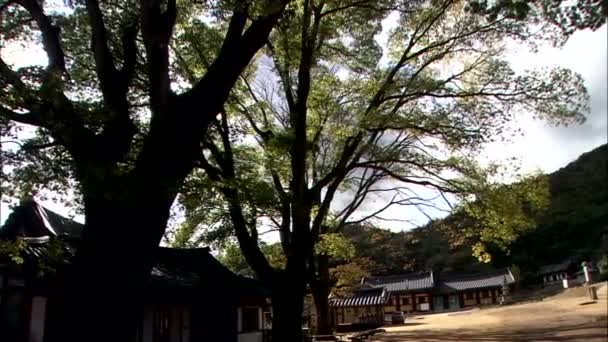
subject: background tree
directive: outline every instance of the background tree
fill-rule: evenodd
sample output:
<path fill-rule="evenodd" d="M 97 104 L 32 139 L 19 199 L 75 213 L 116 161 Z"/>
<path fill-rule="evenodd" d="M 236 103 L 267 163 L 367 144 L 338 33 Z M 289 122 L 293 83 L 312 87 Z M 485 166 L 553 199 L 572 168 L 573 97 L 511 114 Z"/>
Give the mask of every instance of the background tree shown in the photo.
<path fill-rule="evenodd" d="M 297 9 L 289 13 L 271 36 L 258 69 L 242 76 L 240 90 L 230 99 L 221 116 L 213 124 L 204 146 L 199 166 L 206 172 L 192 174 L 189 182 L 209 185 L 221 191 L 231 219 L 231 225 L 246 260 L 258 276 L 269 284 L 273 293 L 274 323 L 282 329 L 275 337 L 297 339 L 300 335 L 302 304 L 306 283 L 326 285 L 328 259 L 314 250 L 323 235 L 338 233 L 347 224 L 382 218 L 381 212 L 392 205 L 435 206 L 434 197 L 452 193 L 468 201 L 471 194 L 483 195 L 493 168 L 484 169 L 469 159 L 487 142 L 502 136 L 507 124 L 516 114 L 528 112 L 553 124 L 566 124 L 583 121 L 588 97 L 580 77 L 565 69 L 535 70 L 516 75 L 504 59 L 507 39 L 534 45 L 541 42 L 561 43 L 567 33 L 545 22 L 545 13 L 530 7 L 525 16 L 502 11 L 491 13 L 472 8 L 469 2 L 453 1 L 388 2 L 381 5 L 365 1 L 303 1 Z M 272 267 L 259 246 L 259 229 L 277 229 L 286 262 L 284 270 Z M 398 16 L 398 25 L 391 30 L 384 51 L 374 38 L 381 30 L 381 21 L 391 14 Z M 361 217 L 354 217 L 379 193 L 386 205 Z M 327 285 L 318 287 L 316 299 L 327 299 Z M 327 316 L 320 312 L 320 323 L 327 322 Z M 433 195 L 422 195 L 422 189 L 429 189 Z M 281 83 L 279 88 L 270 84 L 273 79 Z M 185 202 L 194 203 L 195 199 L 185 196 Z"/>
<path fill-rule="evenodd" d="M 81 203 L 85 217 L 84 240 L 74 263 L 75 272 L 70 273 L 61 315 L 64 326 L 57 330 L 63 336 L 48 336 L 63 341 L 131 341 L 141 302 L 141 289 L 149 274 L 153 253 L 164 233 L 171 207 L 180 185 L 197 161 L 200 142 L 205 139 L 208 125 L 221 110 L 236 80 L 265 42 L 289 1 L 238 1 L 179 3 L 175 1 L 108 1 L 86 0 L 70 2 L 70 7 L 37 0 L 8 0 L 0 3 L 0 117 L 2 138 L 14 138 L 14 148 L 2 149 L 3 170 L 2 191 L 9 196 L 39 188 L 67 194 L 74 190 Z M 190 87 L 174 74 L 172 47 L 184 33 L 200 42 L 209 63 L 197 70 Z M 15 69 L 5 59 L 6 49 L 20 44 L 41 46 L 47 55 L 48 63 Z M 22 133 L 25 126 L 31 134 Z"/>
<path fill-rule="evenodd" d="M 603 185 L 607 176 L 604 166 L 607 161 L 606 144 L 584 154 L 566 166 L 550 174 L 541 176 L 536 175 L 529 179 L 538 185 L 548 183 L 548 198 L 543 198 L 543 211 L 531 212 L 531 205 L 524 200 L 531 194 L 523 191 L 527 185 L 514 183 L 498 189 L 517 189 L 495 205 L 488 201 L 483 205 L 490 208 L 484 217 L 508 217 L 507 224 L 516 216 L 514 221 L 523 220 L 515 234 L 508 234 L 494 238 L 492 234 L 499 233 L 496 223 L 485 228 L 464 210 L 458 210 L 439 220 L 434 220 L 423 226 L 404 232 L 393 232 L 370 226 L 353 226 L 344 228 L 344 235 L 355 245 L 356 257 L 368 257 L 378 265 L 375 270 L 379 275 L 400 273 L 412 270 L 428 269 L 467 272 L 476 272 L 505 267 L 520 268 L 522 286 L 534 283 L 539 266 L 560 263 L 567 259 L 600 261 L 608 249 L 608 227 L 605 223 L 606 210 L 602 209 L 608 202 Z M 472 248 L 481 241 L 489 263 L 472 256 Z M 519 197 L 520 207 L 514 207 L 510 204 Z M 544 186 L 533 187 L 543 192 L 547 190 Z M 479 234 L 487 234 L 482 242 Z M 477 205 L 473 202 L 467 205 Z"/>

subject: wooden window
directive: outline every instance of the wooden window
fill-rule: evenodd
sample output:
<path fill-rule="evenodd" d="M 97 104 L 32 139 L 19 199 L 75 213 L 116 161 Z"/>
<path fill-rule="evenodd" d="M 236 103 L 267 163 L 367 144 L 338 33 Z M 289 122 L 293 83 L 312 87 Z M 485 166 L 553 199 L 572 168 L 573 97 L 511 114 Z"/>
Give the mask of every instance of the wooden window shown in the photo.
<path fill-rule="evenodd" d="M 153 318 L 153 342 L 171 342 L 171 311 L 167 308 L 158 307 L 154 309 Z"/>
<path fill-rule="evenodd" d="M 488 298 L 489 296 L 490 291 L 488 290 L 482 290 L 481 293 L 481 297 L 484 298 Z"/>
<path fill-rule="evenodd" d="M 427 297 L 425 296 L 421 296 L 423 297 L 416 297 L 418 298 L 418 302 L 419 304 L 423 303 L 427 303 Z"/>
<path fill-rule="evenodd" d="M 263 315 L 264 320 L 263 323 L 264 326 L 263 327 L 264 330 L 270 330 L 272 327 L 272 316 L 271 312 L 264 312 Z M 336 311 L 339 316 L 342 312 L 343 311 L 337 310 Z"/>
<path fill-rule="evenodd" d="M 403 297 L 402 300 L 402 305 L 409 305 L 410 303 L 409 298 L 405 297 Z"/>
<path fill-rule="evenodd" d="M 466 294 L 465 292 L 465 297 L 467 300 L 471 300 L 474 299 L 474 294 L 471 292 L 467 292 Z"/>
<path fill-rule="evenodd" d="M 242 331 L 243 333 L 259 331 L 260 329 L 259 325 L 260 317 L 259 312 L 259 308 L 255 307 L 243 307 L 242 310 Z"/>

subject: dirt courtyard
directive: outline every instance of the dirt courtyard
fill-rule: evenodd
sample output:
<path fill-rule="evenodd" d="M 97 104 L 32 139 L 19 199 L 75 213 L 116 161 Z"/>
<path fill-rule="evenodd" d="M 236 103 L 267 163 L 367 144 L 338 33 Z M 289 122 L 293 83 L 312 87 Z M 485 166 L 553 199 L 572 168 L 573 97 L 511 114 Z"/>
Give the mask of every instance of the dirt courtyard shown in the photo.
<path fill-rule="evenodd" d="M 606 285 L 599 291 L 600 299 L 595 302 L 590 301 L 583 288 L 571 289 L 553 297 L 546 298 L 542 301 L 525 303 L 498 308 L 479 309 L 454 313 L 434 314 L 408 318 L 405 325 L 396 327 L 386 327 L 386 332 L 370 340 L 375 342 L 402 341 L 431 342 L 460 341 L 509 342 L 538 341 L 554 342 L 561 341 L 608 342 L 608 304 L 606 300 Z"/>

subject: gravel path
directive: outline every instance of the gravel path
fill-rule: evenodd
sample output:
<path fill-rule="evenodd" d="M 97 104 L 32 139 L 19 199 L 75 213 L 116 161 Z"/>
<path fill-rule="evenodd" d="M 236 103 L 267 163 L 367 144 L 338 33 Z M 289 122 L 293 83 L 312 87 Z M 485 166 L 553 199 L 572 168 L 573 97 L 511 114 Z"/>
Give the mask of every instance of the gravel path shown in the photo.
<path fill-rule="evenodd" d="M 580 288 L 569 290 L 559 295 L 537 302 L 462 312 L 427 315 L 410 318 L 404 326 L 384 328 L 388 331 L 370 341 L 405 341 L 428 342 L 461 341 L 512 342 L 537 341 L 554 342 L 562 341 L 608 342 L 608 303 L 605 296 L 594 302 L 584 296 L 585 290 Z"/>

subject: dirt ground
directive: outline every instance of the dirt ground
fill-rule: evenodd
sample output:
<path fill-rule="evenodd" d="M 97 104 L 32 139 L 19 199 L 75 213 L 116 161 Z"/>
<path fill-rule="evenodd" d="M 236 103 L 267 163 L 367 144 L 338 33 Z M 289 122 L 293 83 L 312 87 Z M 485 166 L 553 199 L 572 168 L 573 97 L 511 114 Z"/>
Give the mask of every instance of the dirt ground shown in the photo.
<path fill-rule="evenodd" d="M 405 325 L 394 327 L 385 327 L 386 332 L 370 340 L 376 342 L 410 341 L 423 342 L 466 341 L 505 342 L 541 341 L 549 342 L 566 341 L 608 342 L 608 304 L 606 298 L 606 285 L 599 290 L 600 300 L 590 301 L 583 288 L 570 289 L 558 295 L 539 301 L 485 309 L 477 309 L 461 312 L 426 315 L 408 318 Z"/>

